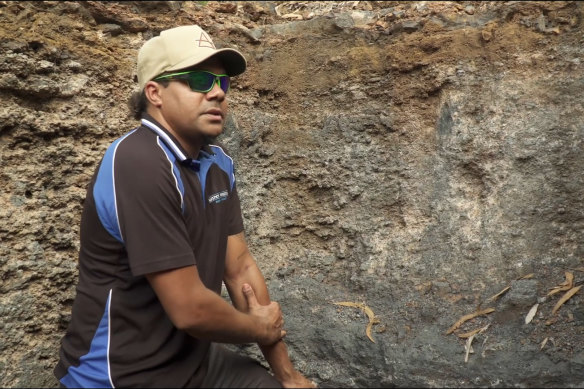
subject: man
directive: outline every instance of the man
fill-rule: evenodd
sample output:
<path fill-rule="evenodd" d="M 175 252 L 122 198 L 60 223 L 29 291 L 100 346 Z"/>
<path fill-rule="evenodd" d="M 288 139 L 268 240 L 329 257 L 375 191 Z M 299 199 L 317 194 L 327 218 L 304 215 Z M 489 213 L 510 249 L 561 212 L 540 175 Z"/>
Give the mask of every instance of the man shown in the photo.
<path fill-rule="evenodd" d="M 270 300 L 264 279 L 247 247 L 231 159 L 222 148 L 207 141 L 222 132 L 225 121 L 230 77 L 245 72 L 246 60 L 237 50 L 216 49 L 210 37 L 199 26 L 183 26 L 164 31 L 144 44 L 138 55 L 138 81 L 141 94 L 137 105 L 142 117 L 141 126 L 118 139 L 108 148 L 89 186 L 82 216 L 79 279 L 70 325 L 63 339 L 55 375 L 64 387 L 278 387 L 311 387 L 315 385 L 292 367 L 284 341 L 283 319 L 279 304 Z M 242 343 L 257 342 L 273 371 L 274 377 L 257 362 L 228 351 L 216 343 Z M 223 281 L 234 305 L 219 297 Z"/>

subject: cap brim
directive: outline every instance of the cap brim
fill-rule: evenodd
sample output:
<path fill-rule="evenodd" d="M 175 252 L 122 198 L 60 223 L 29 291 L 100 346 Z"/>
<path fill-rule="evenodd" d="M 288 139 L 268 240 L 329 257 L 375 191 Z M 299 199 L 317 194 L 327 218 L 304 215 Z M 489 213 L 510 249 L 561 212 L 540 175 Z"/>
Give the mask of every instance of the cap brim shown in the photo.
<path fill-rule="evenodd" d="M 221 60 L 222 63 L 225 68 L 226 74 L 232 77 L 242 74 L 246 69 L 246 61 L 244 56 L 238 51 L 233 49 L 226 48 L 224 49 L 220 49 L 213 52 L 209 55 L 205 57 L 189 58 L 180 62 L 171 68 L 167 69 L 167 71 L 175 71 L 185 69 L 199 64 L 210 58 L 216 57 Z"/>

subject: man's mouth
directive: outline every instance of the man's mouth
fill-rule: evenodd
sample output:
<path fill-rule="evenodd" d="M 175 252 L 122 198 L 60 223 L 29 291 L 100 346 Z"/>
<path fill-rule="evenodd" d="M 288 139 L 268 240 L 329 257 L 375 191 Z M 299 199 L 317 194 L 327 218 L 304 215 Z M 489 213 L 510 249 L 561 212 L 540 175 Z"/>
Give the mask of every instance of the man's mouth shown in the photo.
<path fill-rule="evenodd" d="M 210 109 L 204 112 L 204 114 L 209 115 L 215 120 L 222 120 L 223 118 L 223 112 L 219 109 L 213 108 L 215 109 Z"/>

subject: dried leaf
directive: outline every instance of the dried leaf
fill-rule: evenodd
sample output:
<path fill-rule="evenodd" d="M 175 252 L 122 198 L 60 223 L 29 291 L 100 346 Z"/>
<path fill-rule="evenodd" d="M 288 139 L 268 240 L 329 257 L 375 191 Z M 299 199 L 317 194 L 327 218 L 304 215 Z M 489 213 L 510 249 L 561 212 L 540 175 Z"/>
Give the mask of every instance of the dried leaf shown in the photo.
<path fill-rule="evenodd" d="M 548 297 L 559 292 L 564 291 L 570 290 L 573 286 L 574 274 L 566 271 L 565 274 L 566 280 L 558 286 L 549 289 L 553 289 L 548 293 Z"/>
<path fill-rule="evenodd" d="M 542 342 L 540 348 L 541 351 L 545 346 L 548 340 L 548 337 L 546 337 Z"/>
<path fill-rule="evenodd" d="M 532 279 L 535 275 L 534 273 L 530 273 L 530 274 L 525 275 L 518 278 L 517 279 L 517 280 L 528 279 Z"/>
<path fill-rule="evenodd" d="M 584 267 L 579 267 L 577 268 L 571 268 L 571 270 L 579 271 L 580 272 L 584 272 Z"/>
<path fill-rule="evenodd" d="M 374 313 L 371 308 L 370 308 L 364 304 L 360 303 L 348 302 L 339 302 L 334 304 L 336 305 L 359 308 L 364 311 L 364 313 L 368 316 L 369 322 L 366 329 L 366 334 L 371 341 L 375 343 L 374 339 L 372 338 L 371 331 L 373 325 L 379 323 L 379 320 L 376 318 Z"/>
<path fill-rule="evenodd" d="M 525 324 L 529 324 L 533 319 L 537 311 L 539 304 L 536 303 L 530 310 L 527 315 L 525 319 Z"/>
<path fill-rule="evenodd" d="M 469 362 L 468 361 L 468 358 L 470 353 L 474 353 L 474 350 L 472 350 L 472 344 L 474 337 L 474 335 L 473 335 L 469 337 L 466 342 L 465 347 L 466 354 L 465 355 L 465 363 Z"/>
<path fill-rule="evenodd" d="M 473 330 L 469 332 L 461 334 L 457 334 L 458 337 L 461 338 L 468 338 L 477 334 L 480 332 L 481 328 L 479 328 L 474 330 Z"/>
<path fill-rule="evenodd" d="M 573 284 L 573 280 L 574 278 L 573 273 L 565 271 L 565 281 L 560 284 L 558 285 L 560 286 L 554 287 L 555 288 L 565 286 L 570 286 Z M 552 289 L 554 289 L 553 288 L 549 288 Z"/>
<path fill-rule="evenodd" d="M 552 311 L 552 315 L 554 315 L 565 302 L 567 301 L 575 294 L 581 289 L 582 285 L 580 285 L 569 290 L 558 302 L 554 307 Z"/>
<path fill-rule="evenodd" d="M 456 335 L 460 338 L 468 338 L 471 336 L 473 336 L 479 334 L 483 332 L 487 329 L 489 328 L 490 324 L 487 324 L 487 325 L 481 328 L 476 329 L 466 333 Z"/>
<path fill-rule="evenodd" d="M 456 330 L 458 328 L 465 322 L 474 318 L 478 316 L 488 314 L 493 312 L 496 310 L 493 308 L 488 308 L 483 310 L 472 313 L 464 316 L 457 321 L 446 333 L 446 334 L 450 334 Z"/>
<path fill-rule="evenodd" d="M 487 301 L 495 301 L 501 296 L 509 290 L 510 290 L 511 286 L 508 286 L 495 295 L 490 297 Z"/>
<path fill-rule="evenodd" d="M 547 296 L 551 296 L 557 293 L 564 291 L 570 290 L 571 288 L 569 285 L 568 286 L 556 287 L 547 294 Z"/>

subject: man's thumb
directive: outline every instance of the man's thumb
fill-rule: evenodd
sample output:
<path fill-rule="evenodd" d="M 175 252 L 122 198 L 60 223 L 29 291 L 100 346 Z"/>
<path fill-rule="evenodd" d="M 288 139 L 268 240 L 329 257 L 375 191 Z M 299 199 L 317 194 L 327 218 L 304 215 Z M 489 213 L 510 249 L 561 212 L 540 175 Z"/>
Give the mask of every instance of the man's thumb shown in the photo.
<path fill-rule="evenodd" d="M 251 307 L 257 305 L 258 305 L 257 298 L 256 300 L 255 294 L 252 288 L 249 284 L 248 285 L 247 283 L 243 285 L 242 289 L 248 303 L 248 306 Z"/>

